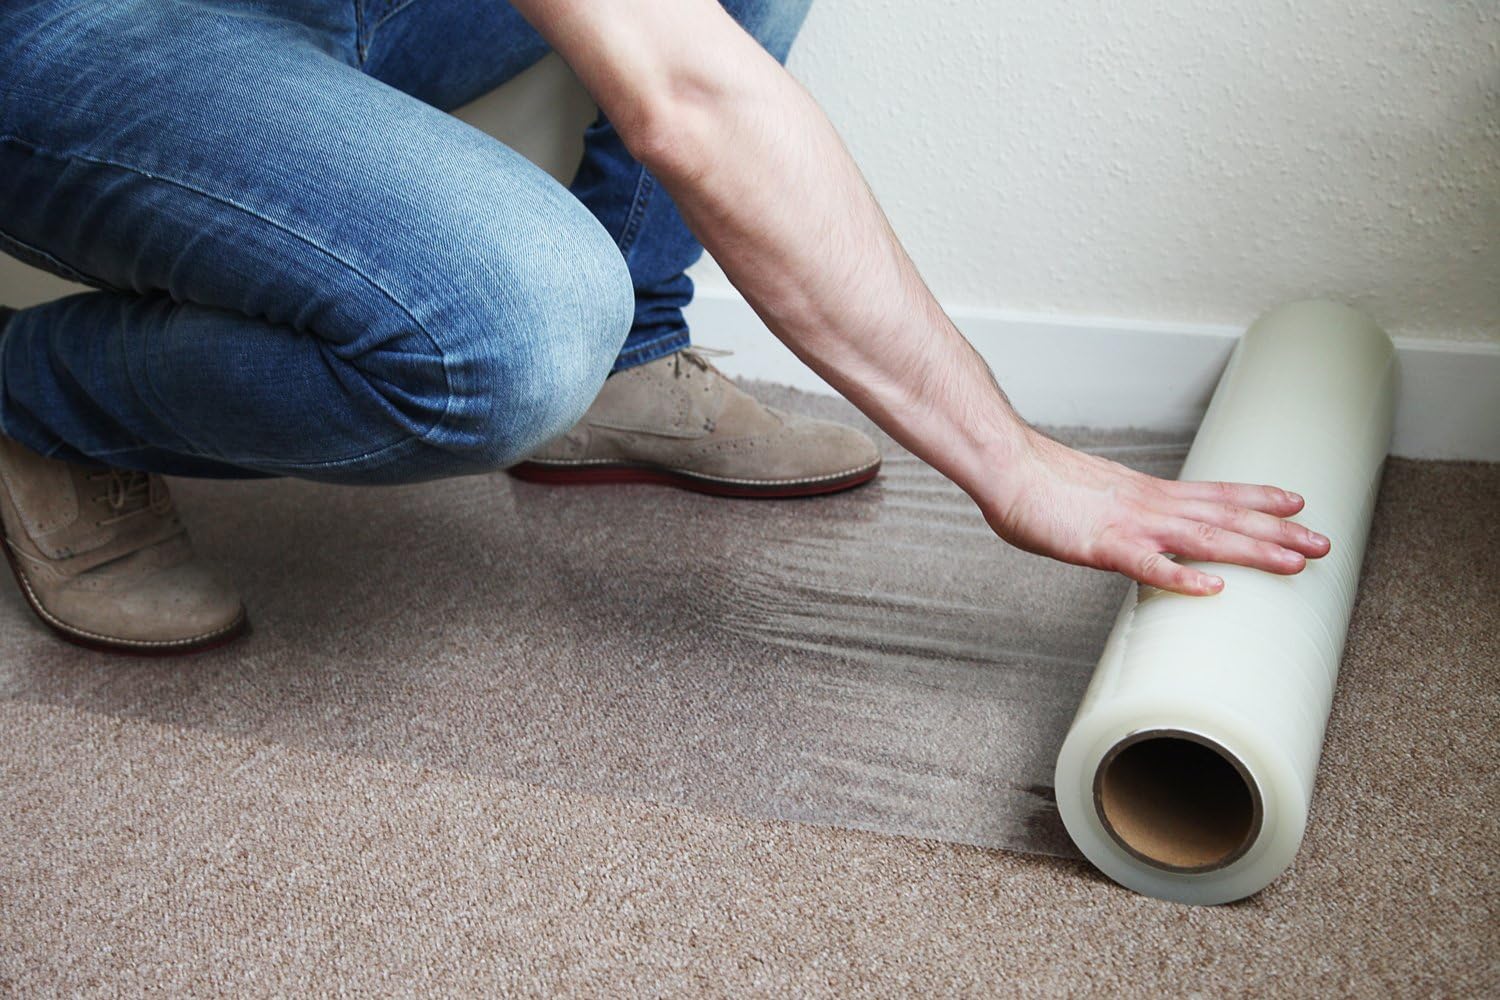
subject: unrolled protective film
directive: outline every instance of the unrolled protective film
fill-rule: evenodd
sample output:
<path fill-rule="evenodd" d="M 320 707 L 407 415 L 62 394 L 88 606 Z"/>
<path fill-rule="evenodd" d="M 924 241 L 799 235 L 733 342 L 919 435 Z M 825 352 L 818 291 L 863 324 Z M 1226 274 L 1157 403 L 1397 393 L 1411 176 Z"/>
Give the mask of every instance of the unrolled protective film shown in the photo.
<path fill-rule="evenodd" d="M 1051 778 L 1055 756 L 1126 589 L 1123 579 L 1022 554 L 996 539 L 966 495 L 886 439 L 880 479 L 845 495 L 785 502 L 720 500 L 653 486 L 544 487 L 495 476 L 380 489 L 339 488 L 288 480 L 235 483 L 173 481 L 174 495 L 202 553 L 223 565 L 244 595 L 255 629 L 244 641 L 197 657 L 151 661 L 92 653 L 62 644 L 36 623 L 9 585 L 0 587 L 0 695 L 317 750 L 361 755 L 756 817 L 793 819 L 1076 857 L 1056 813 Z M 1187 450 L 1187 436 L 1073 433 L 1068 440 L 1159 475 L 1173 476 Z M 842 401 L 754 387 L 777 404 L 850 420 L 860 416 Z"/>
<path fill-rule="evenodd" d="M 1301 842 L 1393 416 L 1395 364 L 1391 342 L 1367 317 L 1340 305 L 1308 301 L 1285 306 L 1263 316 L 1240 340 L 1182 469 L 1182 478 L 1292 484 L 1307 500 L 1299 520 L 1331 538 L 1331 553 L 1291 578 L 1214 564 L 1227 586 L 1217 598 L 1195 599 L 1132 586 L 1058 760 L 1056 783 L 1060 812 L 1076 844 L 1105 874 L 1138 891 L 1183 902 L 1219 903 L 1256 893 L 1288 867 Z"/>
<path fill-rule="evenodd" d="M 1024 554 L 995 538 L 967 496 L 883 436 L 886 465 L 877 482 L 846 494 L 800 501 L 727 501 L 651 486 L 545 487 L 492 476 L 382 489 L 339 488 L 296 481 L 173 482 L 174 493 L 202 553 L 222 564 L 245 596 L 255 631 L 241 642 L 195 658 L 157 661 L 112 657 L 65 646 L 36 624 L 12 588 L 0 588 L 0 696 L 331 753 L 363 756 L 761 818 L 792 819 L 1047 854 L 1078 856 L 1054 803 L 1053 766 L 1128 588 L 1121 578 Z M 1057 430 L 1063 440 L 1159 476 L 1176 475 L 1191 435 Z M 843 401 L 754 386 L 771 403 L 870 426 Z"/>

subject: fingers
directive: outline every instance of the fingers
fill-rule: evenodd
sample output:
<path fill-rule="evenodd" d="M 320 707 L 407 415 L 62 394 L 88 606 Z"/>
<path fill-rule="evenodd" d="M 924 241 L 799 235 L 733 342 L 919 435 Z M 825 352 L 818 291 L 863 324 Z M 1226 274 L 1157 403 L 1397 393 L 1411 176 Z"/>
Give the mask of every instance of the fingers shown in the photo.
<path fill-rule="evenodd" d="M 1235 564 L 1285 575 L 1298 573 L 1306 566 L 1306 558 L 1300 551 L 1223 528 L 1207 522 L 1177 517 L 1167 522 L 1156 534 L 1166 550 L 1188 559 Z"/>
<path fill-rule="evenodd" d="M 1141 583 L 1190 596 L 1214 595 L 1224 588 L 1223 578 L 1174 561 L 1166 552 L 1190 560 L 1238 565 L 1282 575 L 1293 575 L 1305 569 L 1307 558 L 1319 558 L 1329 552 L 1329 539 L 1306 528 L 1264 512 L 1205 501 L 1192 501 L 1178 505 L 1179 514 L 1166 514 L 1139 522 L 1133 543 L 1118 547 L 1109 566 Z"/>
<path fill-rule="evenodd" d="M 1209 596 L 1223 590 L 1224 582 L 1221 578 L 1175 562 L 1163 553 L 1150 548 L 1136 548 L 1123 554 L 1117 570 L 1140 583 L 1156 587 L 1160 589 L 1190 596 Z"/>
<path fill-rule="evenodd" d="M 1204 501 L 1192 500 L 1183 503 L 1172 512 L 1182 518 L 1276 545 L 1291 550 L 1309 558 L 1319 558 L 1327 554 L 1331 544 L 1328 538 L 1303 526 L 1274 515 L 1244 507 L 1238 507 Z"/>
<path fill-rule="evenodd" d="M 1219 593 L 1224 587 L 1223 578 L 1174 561 L 1166 552 L 1186 559 L 1239 565 L 1283 575 L 1293 575 L 1305 568 L 1307 558 L 1320 556 L 1328 551 L 1328 539 L 1304 528 L 1264 513 L 1206 503 L 1201 510 L 1202 516 L 1223 521 L 1228 527 L 1190 517 L 1163 517 L 1145 533 L 1144 543 L 1122 549 L 1114 561 L 1114 569 L 1143 584 L 1191 596 L 1205 596 Z"/>
<path fill-rule="evenodd" d="M 1281 517 L 1291 516 L 1301 510 L 1305 501 L 1297 494 L 1273 486 L 1220 482 L 1189 481 L 1172 483 L 1167 489 L 1179 499 L 1206 501 L 1228 506 L 1265 512 Z"/>

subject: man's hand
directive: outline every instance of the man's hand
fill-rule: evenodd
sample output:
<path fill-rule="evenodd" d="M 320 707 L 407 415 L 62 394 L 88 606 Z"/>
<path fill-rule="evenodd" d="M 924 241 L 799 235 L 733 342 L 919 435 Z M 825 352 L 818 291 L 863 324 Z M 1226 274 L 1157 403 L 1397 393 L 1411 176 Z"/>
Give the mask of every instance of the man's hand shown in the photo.
<path fill-rule="evenodd" d="M 1212 482 L 1183 482 L 1157 479 L 1096 456 L 1080 453 L 1031 431 L 1023 452 L 1014 459 L 1023 471 L 1005 480 L 1012 487 L 980 503 L 989 523 L 1000 536 L 1020 548 L 1076 564 L 1116 571 L 1142 583 L 1189 595 L 1210 595 L 1222 589 L 1223 579 L 1171 561 L 1167 555 L 1244 565 L 1279 574 L 1296 574 L 1308 559 L 1326 555 L 1331 545 L 1326 537 L 1285 519 L 1303 507 L 1302 498 L 1274 487 Z"/>
<path fill-rule="evenodd" d="M 1328 545 L 1279 520 L 1301 506 L 1267 487 L 1188 484 L 1156 480 L 1051 442 L 1034 432 L 1015 414 L 987 368 L 926 288 L 837 134 L 814 100 L 712 0 L 512 0 L 577 73 L 632 152 L 665 186 L 692 230 L 772 331 L 809 365 L 907 448 L 964 488 L 1003 538 L 1033 552 L 1123 573 L 1139 581 L 1190 594 L 1213 594 L 1223 583 L 1170 561 L 1163 552 L 1293 574 Z"/>

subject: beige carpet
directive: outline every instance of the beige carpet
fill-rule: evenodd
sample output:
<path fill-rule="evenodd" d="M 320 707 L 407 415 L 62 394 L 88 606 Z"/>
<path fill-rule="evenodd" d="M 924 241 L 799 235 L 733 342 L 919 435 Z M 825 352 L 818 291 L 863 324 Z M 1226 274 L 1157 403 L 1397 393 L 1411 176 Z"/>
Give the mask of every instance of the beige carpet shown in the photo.
<path fill-rule="evenodd" d="M 604 659 L 661 699 L 696 690 L 673 674 L 672 657 L 642 664 L 617 643 L 619 605 L 645 609 L 705 583 L 642 572 L 539 581 L 446 543 L 443 520 L 417 526 L 345 576 L 308 551 L 264 551 L 296 507 L 246 515 L 229 527 L 199 521 L 237 487 L 188 485 L 182 503 L 199 536 L 244 579 L 261 630 L 239 647 L 184 665 L 144 666 L 59 647 L 37 631 L 8 592 L 0 602 L 0 883 L 0 994 L 17 996 L 173 994 L 516 994 L 1058 995 L 1485 995 L 1500 981 L 1494 861 L 1500 841 L 1495 733 L 1500 707 L 1500 466 L 1393 461 L 1387 470 L 1306 839 L 1294 868 L 1252 901 L 1198 910 L 1142 899 L 1109 883 L 1081 862 L 765 819 L 766 792 L 743 793 L 711 762 L 648 780 L 652 729 L 626 683 L 555 706 L 558 688 L 504 670 Z M 436 562 L 473 577 L 478 596 L 515 614 L 569 613 L 539 665 L 536 643 L 508 645 L 504 616 L 475 618 L 461 595 L 401 589 L 387 614 L 329 630 L 327 617 L 363 608 L 393 565 L 419 574 Z M 712 633 L 730 658 L 751 648 L 783 651 L 765 663 L 773 680 L 789 678 L 797 658 L 831 655 L 770 642 L 764 614 Z M 777 753 L 776 728 L 755 729 L 741 717 L 774 709 L 757 686 L 740 686 L 724 719 Z M 482 656 L 506 682 L 490 692 L 469 671 L 451 698 L 433 678 L 436 665 Z M 501 726 L 491 718 L 516 691 L 553 715 L 554 760 L 518 711 Z M 946 838 L 1006 841 L 1045 819 L 1039 809 L 991 832 L 962 826 L 958 807 L 936 833 Z M 1053 590 L 1107 603 L 1108 592 L 1038 563 L 1022 569 Z M 714 518 L 786 518 L 693 502 L 694 520 L 662 545 L 711 531 Z M 543 528 L 565 530 L 571 498 L 535 493 Z M 383 529 L 383 515 L 438 486 L 371 496 L 369 520 Z M 360 545 L 360 526 L 320 521 L 311 509 L 299 529 Z M 975 642 L 994 621 L 973 610 L 936 621 Z M 686 741 L 668 756 L 720 760 L 745 750 Z M 581 774 L 585 766 L 624 783 L 637 798 L 601 794 Z M 693 809 L 641 802 L 653 788 L 677 789 Z M 861 508 L 823 505 L 794 516 L 839 520 Z M 896 489 L 847 500 L 852 505 L 912 500 Z M 898 661 L 938 658 L 954 650 L 896 650 Z M 811 796 L 811 818 L 851 808 Z M 1035 747 L 1015 763 L 1026 774 L 1045 763 Z M 564 789 L 519 779 L 559 774 Z M 597 720 L 610 738 L 572 730 Z M 537 605 L 510 594 L 551 593 Z M 681 623 L 703 630 L 705 610 Z"/>

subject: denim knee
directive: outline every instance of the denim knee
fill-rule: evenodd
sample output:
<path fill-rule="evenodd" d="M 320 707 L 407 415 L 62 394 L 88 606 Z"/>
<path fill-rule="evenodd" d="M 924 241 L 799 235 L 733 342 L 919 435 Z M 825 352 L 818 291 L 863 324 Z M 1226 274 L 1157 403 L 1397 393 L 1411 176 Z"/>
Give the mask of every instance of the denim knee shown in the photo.
<path fill-rule="evenodd" d="M 626 261 L 604 228 L 574 200 L 572 210 L 526 247 L 497 247 L 467 260 L 464 301 L 442 304 L 427 331 L 441 355 L 447 384 L 440 415 L 421 437 L 421 452 L 408 458 L 415 479 L 490 471 L 512 464 L 576 424 L 596 396 L 631 326 L 635 298 Z"/>

